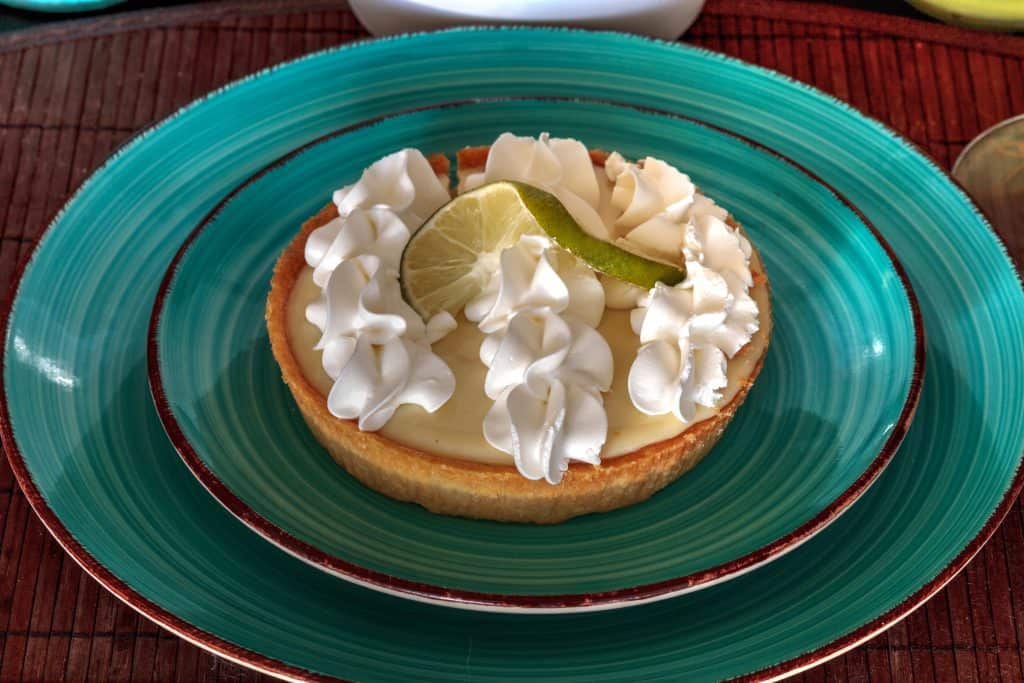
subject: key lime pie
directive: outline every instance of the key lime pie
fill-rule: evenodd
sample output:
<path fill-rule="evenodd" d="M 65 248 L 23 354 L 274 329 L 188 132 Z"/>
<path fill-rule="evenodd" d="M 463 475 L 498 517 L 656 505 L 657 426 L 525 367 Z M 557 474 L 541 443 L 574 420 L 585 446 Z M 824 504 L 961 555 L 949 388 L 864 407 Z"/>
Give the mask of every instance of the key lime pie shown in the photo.
<path fill-rule="evenodd" d="M 553 523 L 586 513 L 609 510 L 644 500 L 694 466 L 715 445 L 761 369 L 771 329 L 769 287 L 760 257 L 731 215 L 698 190 L 683 172 L 652 156 L 633 162 L 614 152 L 589 151 L 580 141 L 539 135 L 536 139 L 504 133 L 488 147 L 463 149 L 458 155 L 457 186 L 451 191 L 448 158 L 407 148 L 379 159 L 306 223 L 277 262 L 266 310 L 273 352 L 301 412 L 316 438 L 348 472 L 372 489 L 442 514 L 507 521 Z"/>

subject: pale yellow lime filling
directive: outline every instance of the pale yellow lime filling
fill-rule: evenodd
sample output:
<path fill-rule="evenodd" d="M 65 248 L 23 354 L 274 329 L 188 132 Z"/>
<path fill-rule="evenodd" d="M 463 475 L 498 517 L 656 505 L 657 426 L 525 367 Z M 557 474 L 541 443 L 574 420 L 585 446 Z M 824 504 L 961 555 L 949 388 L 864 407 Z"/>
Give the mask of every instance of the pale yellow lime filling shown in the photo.
<path fill-rule="evenodd" d="M 455 393 L 446 404 L 432 414 L 415 405 L 402 405 L 380 433 L 396 442 L 439 455 L 492 464 L 512 464 L 512 457 L 492 447 L 484 438 L 482 428 L 484 417 L 492 403 L 483 390 L 486 367 L 479 358 L 479 349 L 484 336 L 477 327 L 460 316 L 458 328 L 431 347 L 447 363 L 456 377 Z M 600 456 L 607 459 L 626 454 L 650 444 L 677 436 L 687 428 L 672 415 L 648 416 L 635 409 L 628 394 L 627 377 L 640 343 L 629 322 L 629 310 L 607 310 L 598 329 L 613 350 L 614 376 L 610 391 L 603 395 L 608 419 L 608 437 Z M 305 308 L 321 294 L 312 279 L 312 269 L 305 267 L 292 291 L 287 310 L 289 343 L 305 377 L 326 397 L 333 383 L 322 367 L 321 352 L 313 349 L 321 336 L 319 330 L 305 319 Z M 729 381 L 718 406 L 727 405 L 753 370 L 766 342 L 766 335 L 758 334 L 743 352 L 728 362 L 727 372 Z M 761 312 L 761 329 L 767 329 L 769 305 L 766 292 L 755 288 L 752 292 Z M 717 414 L 717 409 L 698 407 L 696 423 Z"/>

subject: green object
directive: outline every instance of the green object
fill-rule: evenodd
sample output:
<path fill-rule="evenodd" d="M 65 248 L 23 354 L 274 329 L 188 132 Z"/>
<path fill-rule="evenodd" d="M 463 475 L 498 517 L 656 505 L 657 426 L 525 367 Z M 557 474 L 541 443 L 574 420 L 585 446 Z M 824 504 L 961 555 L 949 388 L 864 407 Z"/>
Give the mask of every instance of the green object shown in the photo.
<path fill-rule="evenodd" d="M 44 236 L 21 277 L 4 337 L 5 446 L 15 448 L 14 468 L 48 525 L 99 580 L 164 625 L 235 659 L 296 677 L 310 671 L 365 681 L 716 679 L 767 669 L 780 674 L 853 646 L 917 606 L 969 559 L 1015 495 L 1024 439 L 1024 290 L 1005 249 L 960 189 L 914 147 L 849 106 L 788 78 L 700 49 L 616 34 L 544 29 L 468 29 L 368 42 L 320 53 L 247 79 L 195 104 L 127 145 L 80 189 Z M 307 141 L 370 117 L 441 102 L 517 94 L 607 98 L 687 114 L 748 136 L 794 158 L 847 196 L 889 240 L 915 285 L 927 334 L 926 378 L 915 420 L 900 451 L 873 487 L 835 524 L 782 558 L 739 578 L 670 601 L 600 613 L 573 615 L 495 615 L 424 605 L 353 586 L 290 557 L 251 532 L 210 497 L 172 450 L 150 401 L 146 369 L 147 322 L 161 276 L 183 239 L 231 189 L 266 164 Z M 283 196 L 273 218 L 307 216 L 319 188 L 307 188 L 298 204 Z M 728 206 L 741 201 L 758 179 L 743 175 L 744 186 L 721 193 Z M 845 396 L 846 388 L 822 385 L 822 397 Z M 549 121 L 552 130 L 574 129 L 573 121 Z M 733 491 L 724 480 L 717 498 L 725 503 Z M 882 272 L 866 285 L 879 288 L 889 281 Z M 774 358 L 802 351 L 778 345 Z M 250 229 L 258 234 L 266 216 L 257 216 Z M 698 175 L 699 156 L 683 164 Z M 235 254 L 225 253 L 217 267 L 233 263 Z M 322 189 L 344 179 L 324 177 Z"/>
<path fill-rule="evenodd" d="M 729 576 L 790 547 L 797 539 L 787 537 L 825 512 L 881 460 L 907 401 L 913 402 L 916 336 L 910 300 L 888 255 L 858 215 L 814 179 L 777 156 L 696 122 L 609 104 L 552 100 L 526 100 L 448 106 L 400 116 L 333 137 L 293 156 L 239 189 L 201 230 L 174 268 L 174 277 L 156 312 L 160 381 L 179 443 L 216 477 L 210 488 L 225 487 L 275 527 L 258 527 L 271 539 L 283 530 L 328 557 L 286 541 L 286 547 L 355 581 L 364 578 L 331 558 L 405 581 L 435 586 L 403 589 L 440 600 L 445 592 L 469 591 L 493 594 L 480 602 L 521 604 L 509 596 L 576 596 L 577 606 L 621 604 L 625 597 L 589 594 L 630 590 L 630 597 L 662 597 Z M 635 158 L 650 153 L 685 167 L 701 188 L 736 213 L 762 254 L 775 293 L 773 342 L 757 383 L 718 447 L 693 471 L 646 503 L 553 526 L 495 523 L 446 517 L 372 493 L 346 474 L 310 436 L 271 356 L 263 312 L 272 266 L 305 217 L 316 212 L 335 187 L 356 180 L 363 169 L 385 153 L 408 147 L 451 153 L 465 145 L 487 144 L 507 129 L 526 135 L 559 120 L 552 135 L 575 135 L 590 147 L 626 151 Z M 473 216 L 522 216 L 516 202 L 555 201 L 534 211 L 541 224 L 553 229 L 571 219 L 552 195 L 511 183 L 491 183 L 448 205 Z M 444 228 L 444 223 L 427 222 L 418 237 Z M 393 580 L 377 579 L 375 585 L 402 591 Z M 454 234 L 439 236 L 454 253 Z M 580 227 L 561 238 L 578 243 Z M 649 588 L 686 577 L 681 586 Z M 821 392 L 822 386 L 843 386 L 843 392 Z M 538 228 L 528 216 L 521 232 Z"/>
<path fill-rule="evenodd" d="M 683 281 L 686 276 L 685 270 L 632 253 L 620 247 L 592 236 L 584 231 L 571 217 L 566 209 L 553 195 L 537 188 L 520 183 L 511 183 L 518 187 L 524 204 L 551 238 L 560 246 L 585 262 L 597 271 L 620 280 L 648 289 L 653 288 L 658 281 L 671 286 Z"/>
<path fill-rule="evenodd" d="M 1024 3 L 1019 0 L 907 0 L 908 3 L 921 11 L 945 22 L 980 29 L 1016 30 L 1024 29 Z"/>
<path fill-rule="evenodd" d="M 685 270 L 638 255 L 587 234 L 556 197 L 546 191 L 520 182 L 500 181 L 485 185 L 457 197 L 440 209 L 414 233 L 403 253 L 400 267 L 403 296 L 426 319 L 443 310 L 457 315 L 467 302 L 480 293 L 488 280 L 491 270 L 478 268 L 481 258 L 496 263 L 501 251 L 515 243 L 523 233 L 547 234 L 556 243 L 601 273 L 649 289 L 659 282 L 673 285 L 685 279 Z"/>

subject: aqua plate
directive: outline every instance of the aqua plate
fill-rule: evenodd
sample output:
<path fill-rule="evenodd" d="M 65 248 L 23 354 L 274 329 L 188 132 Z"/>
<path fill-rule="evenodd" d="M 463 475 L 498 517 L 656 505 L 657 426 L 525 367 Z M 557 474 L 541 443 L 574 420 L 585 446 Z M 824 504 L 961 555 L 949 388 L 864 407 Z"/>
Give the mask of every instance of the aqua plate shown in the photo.
<path fill-rule="evenodd" d="M 171 265 L 157 297 L 151 325 L 149 367 L 158 412 L 182 457 L 213 495 L 256 531 L 302 559 L 363 585 L 425 601 L 476 609 L 553 611 L 605 609 L 667 598 L 739 575 L 794 548 L 833 521 L 867 489 L 895 453 L 918 400 L 925 349 L 916 302 L 889 251 L 854 208 L 799 167 L 766 149 L 690 119 L 610 103 L 535 99 L 467 103 L 429 108 L 350 128 L 287 155 L 240 185 L 202 222 Z M 761 376 L 717 448 L 693 471 L 643 504 L 550 526 L 501 523 L 441 516 L 368 490 L 337 466 L 310 434 L 271 354 L 264 314 L 273 265 L 305 220 L 383 154 L 408 147 L 451 155 L 463 146 L 489 144 L 504 131 L 579 137 L 588 147 L 619 151 L 634 159 L 652 153 L 691 172 L 694 181 L 741 220 L 764 259 L 774 295 L 772 343 Z"/>
<path fill-rule="evenodd" d="M 1020 490 L 1024 425 L 1024 287 L 1002 244 L 970 200 L 935 164 L 894 133 L 829 96 L 776 74 L 704 50 L 618 34 L 539 29 L 467 29 L 374 41 L 322 52 L 246 79 L 191 105 L 129 144 L 84 183 L 43 236 L 20 274 L 4 323 L 2 438 L 18 480 L 41 518 L 71 555 L 115 594 L 163 626 L 229 658 L 289 678 L 338 677 L 367 681 L 577 680 L 766 678 L 800 670 L 855 646 L 909 613 L 964 567 L 998 525 Z M 436 607 L 367 590 L 313 568 L 258 537 L 213 499 L 185 466 L 166 437 L 149 394 L 146 367 L 147 324 L 161 277 L 186 236 L 234 187 L 273 160 L 322 135 L 376 116 L 443 102 L 506 96 L 589 97 L 642 105 L 692 116 L 766 144 L 805 166 L 851 200 L 878 229 L 900 257 L 918 297 L 927 337 L 926 377 L 916 416 L 894 460 L 862 498 L 825 530 L 785 556 L 741 577 L 675 598 L 621 610 L 558 615 L 502 614 Z M 846 388 L 821 386 L 820 391 L 841 394 Z"/>
<path fill-rule="evenodd" d="M 3 0 L 0 4 L 19 9 L 49 13 L 70 13 L 85 12 L 103 9 L 119 4 L 126 0 Z"/>

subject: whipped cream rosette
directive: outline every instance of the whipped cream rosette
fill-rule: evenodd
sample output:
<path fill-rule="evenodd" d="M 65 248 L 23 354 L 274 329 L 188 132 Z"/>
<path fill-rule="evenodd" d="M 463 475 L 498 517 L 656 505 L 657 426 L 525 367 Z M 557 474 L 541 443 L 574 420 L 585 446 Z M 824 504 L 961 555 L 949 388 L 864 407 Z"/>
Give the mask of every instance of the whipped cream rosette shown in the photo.
<path fill-rule="evenodd" d="M 327 399 L 329 411 L 339 418 L 357 419 L 360 430 L 379 430 L 403 403 L 417 404 L 431 413 L 446 402 L 454 390 L 455 378 L 448 366 L 430 350 L 430 345 L 455 327 L 454 318 L 442 312 L 425 323 L 401 297 L 396 267 L 411 230 L 450 198 L 421 151 L 403 150 L 383 158 L 365 170 L 358 182 L 333 193 L 339 216 L 311 233 L 305 245 L 306 262 L 313 268 L 313 282 L 323 290 L 320 298 L 306 309 L 306 318 L 323 333 L 315 348 L 322 351 L 323 368 L 334 382 Z"/>
<path fill-rule="evenodd" d="M 551 192 L 563 205 L 584 230 L 593 236 L 605 239 L 609 237 L 606 220 L 598 213 L 601 202 L 601 187 L 591 158 L 585 146 L 577 140 L 553 138 L 543 132 L 538 138 L 522 137 L 503 132 L 491 146 L 484 171 L 470 175 L 463 183 L 463 190 L 470 190 L 487 183 L 503 180 L 520 181 Z"/>
<path fill-rule="evenodd" d="M 484 391 L 494 402 L 483 423 L 484 438 L 496 448 L 512 455 L 517 468 L 526 477 L 558 484 L 572 459 L 597 465 L 608 427 L 601 394 L 610 388 L 613 370 L 612 352 L 604 338 L 595 329 L 604 313 L 604 293 L 593 271 L 543 236 L 523 235 L 517 244 L 502 251 L 498 268 L 480 296 L 466 305 L 465 316 L 487 334 L 479 352 L 482 361 L 488 368 Z"/>

